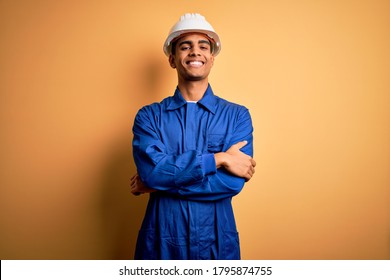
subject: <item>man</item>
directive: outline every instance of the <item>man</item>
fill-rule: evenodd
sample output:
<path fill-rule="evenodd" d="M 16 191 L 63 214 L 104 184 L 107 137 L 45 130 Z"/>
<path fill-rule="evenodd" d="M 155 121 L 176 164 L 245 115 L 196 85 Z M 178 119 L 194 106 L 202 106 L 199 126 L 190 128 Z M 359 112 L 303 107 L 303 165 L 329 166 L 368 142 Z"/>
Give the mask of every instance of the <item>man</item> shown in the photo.
<path fill-rule="evenodd" d="M 239 241 L 231 201 L 242 189 L 246 181 L 250 180 L 254 173 L 255 162 L 252 157 L 253 149 L 252 124 L 250 114 L 245 107 L 231 103 L 214 95 L 208 81 L 208 77 L 216 55 L 220 52 L 221 44 L 218 36 L 204 17 L 198 14 L 184 14 L 172 28 L 164 45 L 164 52 L 169 58 L 169 65 L 178 72 L 178 85 L 173 96 L 166 98 L 160 103 L 156 103 L 143 107 L 136 116 L 133 129 L 133 154 L 139 175 L 134 176 L 131 181 L 132 194 L 150 193 L 148 204 L 137 242 L 135 259 L 240 259 Z"/>

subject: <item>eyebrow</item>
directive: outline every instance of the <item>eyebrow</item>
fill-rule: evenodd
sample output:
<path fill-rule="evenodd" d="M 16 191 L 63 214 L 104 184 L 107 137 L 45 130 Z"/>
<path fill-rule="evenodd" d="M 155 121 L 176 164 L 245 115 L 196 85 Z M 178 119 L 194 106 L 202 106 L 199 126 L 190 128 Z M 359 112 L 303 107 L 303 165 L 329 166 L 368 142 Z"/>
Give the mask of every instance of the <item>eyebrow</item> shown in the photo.
<path fill-rule="evenodd" d="M 187 44 L 192 45 L 193 43 L 193 41 L 187 40 L 188 41 L 183 41 L 179 43 L 179 46 L 181 46 L 185 44 Z M 211 45 L 209 41 L 207 40 L 199 40 L 198 43 L 201 44 L 205 43 L 209 45 Z"/>

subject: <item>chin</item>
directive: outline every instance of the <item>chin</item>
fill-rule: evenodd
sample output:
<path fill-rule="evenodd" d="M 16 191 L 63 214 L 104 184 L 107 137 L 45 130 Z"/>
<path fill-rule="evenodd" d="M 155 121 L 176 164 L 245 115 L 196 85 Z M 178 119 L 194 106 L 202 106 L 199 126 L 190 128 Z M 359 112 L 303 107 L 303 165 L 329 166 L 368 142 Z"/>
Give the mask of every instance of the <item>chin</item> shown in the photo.
<path fill-rule="evenodd" d="M 191 76 L 193 77 L 188 77 L 188 80 L 191 81 L 200 81 L 205 80 L 205 77 L 201 76 L 203 77 Z"/>
<path fill-rule="evenodd" d="M 190 80 L 194 80 L 198 81 L 202 80 L 207 79 L 207 76 L 209 75 L 199 74 L 190 74 L 190 72 L 187 76 L 188 79 Z"/>

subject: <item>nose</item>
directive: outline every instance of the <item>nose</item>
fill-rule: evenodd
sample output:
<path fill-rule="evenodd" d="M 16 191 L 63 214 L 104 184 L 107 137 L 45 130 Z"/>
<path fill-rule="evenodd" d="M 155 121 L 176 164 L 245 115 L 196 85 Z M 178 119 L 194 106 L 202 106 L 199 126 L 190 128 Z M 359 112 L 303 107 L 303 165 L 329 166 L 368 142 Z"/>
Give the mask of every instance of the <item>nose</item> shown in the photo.
<path fill-rule="evenodd" d="M 200 54 L 200 48 L 196 46 L 193 46 L 191 49 L 191 51 L 189 55 L 192 56 L 199 56 Z"/>

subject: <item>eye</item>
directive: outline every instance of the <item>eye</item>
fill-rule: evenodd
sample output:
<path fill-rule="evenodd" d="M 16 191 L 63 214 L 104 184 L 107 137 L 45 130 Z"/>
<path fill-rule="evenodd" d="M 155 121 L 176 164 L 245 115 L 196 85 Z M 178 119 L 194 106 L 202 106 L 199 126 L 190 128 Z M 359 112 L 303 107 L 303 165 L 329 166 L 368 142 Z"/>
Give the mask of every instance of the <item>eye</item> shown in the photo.
<path fill-rule="evenodd" d="M 189 50 L 191 47 L 188 45 L 182 45 L 180 48 L 180 50 L 185 51 L 185 50 Z"/>

